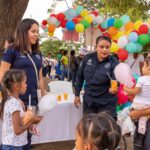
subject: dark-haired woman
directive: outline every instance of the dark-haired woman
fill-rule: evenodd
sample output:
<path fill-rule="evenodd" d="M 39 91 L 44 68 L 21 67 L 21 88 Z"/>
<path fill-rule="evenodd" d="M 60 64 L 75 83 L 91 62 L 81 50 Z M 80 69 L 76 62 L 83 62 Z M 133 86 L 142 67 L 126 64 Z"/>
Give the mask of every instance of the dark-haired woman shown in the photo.
<path fill-rule="evenodd" d="M 38 22 L 32 19 L 25 19 L 20 22 L 16 32 L 16 37 L 14 43 L 4 54 L 1 62 L 0 73 L 0 81 L 1 81 L 5 72 L 12 68 L 15 69 L 21 69 L 25 71 L 27 76 L 27 90 L 25 94 L 21 95 L 20 94 L 20 99 L 24 102 L 25 106 L 29 106 L 29 95 L 31 95 L 31 105 L 36 106 L 38 103 L 38 98 L 37 91 L 38 85 L 39 83 L 39 87 L 41 90 L 41 94 L 44 95 L 44 85 L 42 71 L 42 56 L 39 50 L 39 39 L 38 41 L 39 33 L 39 29 Z M 30 150 L 31 136 L 29 133 L 28 143 L 29 142 L 24 149 L 26 150 Z M 37 77 L 39 82 L 37 83 Z M 36 72 L 37 69 L 37 74 Z"/>
<path fill-rule="evenodd" d="M 85 56 L 79 68 L 77 76 L 75 92 L 75 101 L 74 99 L 75 106 L 78 106 L 81 102 L 79 97 L 83 82 L 85 79 L 86 84 L 85 88 L 85 92 L 83 98 L 83 112 L 84 114 L 91 113 L 96 113 L 104 111 L 108 111 L 113 118 L 116 118 L 116 109 L 117 99 L 116 94 L 117 90 L 115 88 L 115 90 L 110 87 L 110 82 L 111 82 L 110 78 L 114 80 L 115 80 L 114 71 L 115 66 L 118 64 L 118 60 L 113 56 L 110 55 L 111 39 L 105 36 L 99 36 L 96 40 L 96 52 L 92 53 L 89 54 Z"/>

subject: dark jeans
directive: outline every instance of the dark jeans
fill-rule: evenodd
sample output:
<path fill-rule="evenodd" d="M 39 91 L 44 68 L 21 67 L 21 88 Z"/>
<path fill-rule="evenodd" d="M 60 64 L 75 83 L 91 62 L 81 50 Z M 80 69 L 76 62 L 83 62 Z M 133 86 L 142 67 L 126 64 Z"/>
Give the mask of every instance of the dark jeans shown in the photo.
<path fill-rule="evenodd" d="M 116 120 L 117 116 L 116 111 L 116 105 L 114 103 L 110 103 L 106 105 L 102 105 L 95 103 L 91 103 L 93 104 L 89 106 L 85 100 L 83 102 L 83 114 L 96 113 L 104 112 L 105 111 L 106 112 Z"/>
<path fill-rule="evenodd" d="M 146 128 L 146 132 L 145 135 L 143 135 L 139 133 L 138 132 L 138 122 L 135 123 L 136 127 L 136 132 L 135 130 L 133 145 L 134 145 L 133 148 L 135 150 L 150 150 L 150 120 L 148 120 Z"/>
<path fill-rule="evenodd" d="M 17 146 L 6 145 L 2 145 L 2 150 L 23 150 L 22 146 L 19 146 L 15 147 Z"/>

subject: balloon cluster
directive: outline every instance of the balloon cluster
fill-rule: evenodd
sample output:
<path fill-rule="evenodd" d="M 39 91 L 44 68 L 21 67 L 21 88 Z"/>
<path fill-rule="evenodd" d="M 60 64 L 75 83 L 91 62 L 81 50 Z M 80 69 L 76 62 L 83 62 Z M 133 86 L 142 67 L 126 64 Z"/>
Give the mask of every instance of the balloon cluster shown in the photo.
<path fill-rule="evenodd" d="M 124 60 L 128 57 L 128 53 L 131 53 L 138 52 L 142 51 L 143 46 L 149 43 L 150 41 L 150 21 L 149 19 L 146 23 L 140 20 L 135 21 L 137 22 L 132 22 L 129 17 L 130 16 L 124 15 L 119 18 L 115 19 L 116 18 L 111 18 L 105 19 L 103 15 L 98 13 L 97 11 L 88 11 L 81 6 L 78 6 L 74 8 L 70 8 L 64 12 L 63 12 L 56 14 L 50 14 L 50 15 L 47 19 L 42 21 L 42 25 L 41 26 L 44 31 L 50 36 L 53 36 L 54 32 L 56 28 L 61 27 L 65 30 L 71 31 L 75 31 L 74 30 L 78 33 L 83 32 L 92 25 L 97 28 L 99 28 L 103 35 L 109 36 L 112 40 L 111 52 L 113 53 L 117 53 L 120 60 Z"/>
<path fill-rule="evenodd" d="M 74 29 L 77 33 L 84 32 L 84 30 L 92 26 L 90 25 L 93 24 L 95 26 L 105 26 L 105 22 L 106 23 L 104 18 L 102 14 L 101 16 L 97 11 L 92 11 L 90 12 L 85 9 L 81 6 L 77 6 L 77 7 L 68 9 L 64 12 L 63 12 L 56 14 L 50 14 L 50 16 L 46 19 L 42 21 L 42 23 L 41 27 L 48 35 L 53 36 L 54 32 L 56 28 L 61 27 L 70 31 L 74 31 Z"/>
<path fill-rule="evenodd" d="M 120 60 L 126 60 L 128 56 L 128 53 L 133 53 L 137 52 L 138 53 L 142 51 L 143 46 L 149 43 L 150 41 L 150 22 L 142 22 L 141 20 L 137 20 L 137 21 L 133 23 L 127 15 L 124 15 L 118 19 L 113 18 L 109 18 L 107 21 L 108 28 L 107 29 L 107 33 L 112 39 L 113 40 L 111 48 L 111 52 L 113 53 L 117 53 Z"/>

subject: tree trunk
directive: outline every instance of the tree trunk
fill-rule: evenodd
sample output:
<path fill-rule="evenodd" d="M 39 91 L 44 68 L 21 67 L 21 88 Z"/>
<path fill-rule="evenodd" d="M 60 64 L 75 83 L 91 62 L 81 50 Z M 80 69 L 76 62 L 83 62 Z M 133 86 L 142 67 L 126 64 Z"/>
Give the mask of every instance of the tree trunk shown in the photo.
<path fill-rule="evenodd" d="M 4 45 L 4 42 L 7 36 L 10 35 L 14 35 L 14 33 L 18 25 L 18 24 L 21 20 L 28 5 L 29 0 L 0 0 L 0 8 L 1 6 L 0 11 L 0 50 L 3 49 Z"/>

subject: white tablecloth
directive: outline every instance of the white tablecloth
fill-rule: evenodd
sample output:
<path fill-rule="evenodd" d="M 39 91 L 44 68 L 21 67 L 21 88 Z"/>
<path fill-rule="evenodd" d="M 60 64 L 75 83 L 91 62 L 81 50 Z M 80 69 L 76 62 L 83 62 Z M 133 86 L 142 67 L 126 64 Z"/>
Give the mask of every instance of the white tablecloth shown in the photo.
<path fill-rule="evenodd" d="M 40 136 L 33 136 L 32 140 L 32 144 L 43 143 L 60 141 L 73 140 L 75 139 L 75 131 L 77 123 L 78 123 L 82 116 L 82 106 L 78 107 L 80 108 L 78 109 L 74 106 L 73 99 L 71 100 L 63 101 L 60 103 L 53 109 L 45 115 L 43 120 L 42 121 L 38 126 L 38 127 L 40 131 Z"/>
<path fill-rule="evenodd" d="M 63 141 L 70 140 L 74 140 L 75 138 L 75 129 L 77 124 L 81 118 L 82 116 L 82 106 L 79 107 L 79 109 L 76 108 L 73 103 L 73 99 L 71 98 L 72 100 L 63 101 L 59 103 L 58 104 L 58 105 L 49 112 L 46 114 L 45 114 L 43 119 L 39 124 L 37 127 L 40 131 L 40 136 L 33 136 L 32 139 L 32 144 L 45 143 L 50 142 Z M 1 131 L 0 130 L 0 135 L 1 135 Z M 1 140 L 1 136 L 0 137 L 0 142 Z M 1 129 L 1 125 L 0 123 L 0 127 Z"/>

